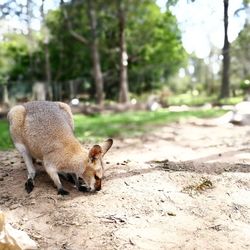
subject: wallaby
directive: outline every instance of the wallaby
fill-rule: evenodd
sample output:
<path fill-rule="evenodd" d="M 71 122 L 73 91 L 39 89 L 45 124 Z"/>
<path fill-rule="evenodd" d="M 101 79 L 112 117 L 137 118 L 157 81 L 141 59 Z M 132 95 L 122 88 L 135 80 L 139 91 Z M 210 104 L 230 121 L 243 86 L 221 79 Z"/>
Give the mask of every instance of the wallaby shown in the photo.
<path fill-rule="evenodd" d="M 10 125 L 10 134 L 16 148 L 22 156 L 25 162 L 28 172 L 28 178 L 25 184 L 25 190 L 29 193 L 33 190 L 36 171 L 33 164 L 32 158 L 42 160 L 44 168 L 55 184 L 58 190 L 58 194 L 65 195 L 70 193 L 63 188 L 58 173 L 68 173 L 72 174 L 76 185 L 80 191 L 100 191 L 104 170 L 104 165 L 102 159 L 105 154 L 113 144 L 113 140 L 109 139 L 100 145 L 94 145 L 88 152 L 73 135 L 74 127 L 73 117 L 70 108 L 67 104 L 60 102 L 38 101 L 34 101 L 15 106 L 8 112 L 8 118 Z M 85 188 L 80 186 L 79 178 L 82 178 L 86 185 Z"/>

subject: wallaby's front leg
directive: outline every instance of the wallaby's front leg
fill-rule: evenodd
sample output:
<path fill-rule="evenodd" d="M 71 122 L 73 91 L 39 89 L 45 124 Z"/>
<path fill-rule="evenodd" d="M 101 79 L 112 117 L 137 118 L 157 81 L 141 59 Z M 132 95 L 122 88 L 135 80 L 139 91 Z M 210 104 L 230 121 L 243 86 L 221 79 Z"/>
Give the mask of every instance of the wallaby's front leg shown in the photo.
<path fill-rule="evenodd" d="M 28 172 L 28 178 L 25 184 L 25 188 L 28 193 L 29 193 L 33 190 L 34 186 L 34 180 L 36 172 L 35 168 L 34 167 L 33 162 L 28 150 L 27 149 L 24 144 L 20 143 L 15 143 L 15 145 L 18 151 L 19 151 L 23 158 Z"/>
<path fill-rule="evenodd" d="M 90 188 L 86 186 L 86 183 L 85 186 L 82 182 L 82 179 L 79 179 L 75 173 L 61 173 L 63 172 L 59 173 L 59 177 L 62 178 L 67 181 L 75 185 L 77 190 L 81 192 L 89 192 L 90 190 Z"/>
<path fill-rule="evenodd" d="M 78 190 L 79 191 L 84 192 L 88 192 L 90 191 L 90 187 L 89 189 L 86 185 L 82 185 L 82 183 L 79 179 L 79 177 L 75 174 L 73 172 L 72 177 L 73 179 Z"/>
<path fill-rule="evenodd" d="M 51 178 L 54 182 L 55 186 L 56 185 L 58 192 L 58 194 L 63 195 L 68 195 L 69 193 L 68 191 L 64 190 L 60 180 L 58 174 L 57 170 L 53 165 L 44 163 L 45 168 L 47 172 Z"/>

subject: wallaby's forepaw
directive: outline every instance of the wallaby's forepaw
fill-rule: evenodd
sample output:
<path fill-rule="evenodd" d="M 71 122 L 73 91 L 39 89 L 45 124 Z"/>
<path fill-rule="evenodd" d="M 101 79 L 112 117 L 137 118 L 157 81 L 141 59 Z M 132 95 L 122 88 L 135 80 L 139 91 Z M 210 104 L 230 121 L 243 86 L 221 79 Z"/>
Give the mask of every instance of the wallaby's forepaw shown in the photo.
<path fill-rule="evenodd" d="M 26 181 L 25 186 L 25 188 L 27 192 L 28 193 L 32 192 L 32 191 L 34 188 L 33 180 L 30 178 Z"/>
<path fill-rule="evenodd" d="M 74 178 L 73 178 L 72 174 L 66 173 L 68 174 L 64 173 L 58 173 L 58 174 L 60 178 L 61 179 L 65 180 L 73 184 L 75 184 Z"/>
<path fill-rule="evenodd" d="M 82 192 L 90 192 L 91 189 L 89 187 L 82 185 L 81 184 L 78 188 L 79 191 Z"/>
<path fill-rule="evenodd" d="M 72 174 L 69 174 L 68 172 L 67 177 L 67 181 L 73 184 L 75 184 L 74 178 L 73 178 Z"/>
<path fill-rule="evenodd" d="M 69 195 L 69 192 L 61 188 L 61 189 L 58 190 L 58 195 Z"/>

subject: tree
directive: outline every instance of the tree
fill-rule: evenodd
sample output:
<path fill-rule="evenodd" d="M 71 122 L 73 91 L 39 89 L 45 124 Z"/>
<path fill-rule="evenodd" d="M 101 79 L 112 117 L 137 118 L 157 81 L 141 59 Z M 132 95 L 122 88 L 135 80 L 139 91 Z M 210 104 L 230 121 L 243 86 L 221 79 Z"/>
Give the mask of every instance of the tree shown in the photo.
<path fill-rule="evenodd" d="M 157 5 L 152 0 L 134 1 L 124 1 L 126 18 L 126 23 L 122 23 L 122 31 L 121 33 L 118 11 L 119 6 L 117 0 L 113 1 L 105 2 L 97 2 L 95 8 L 99 12 L 96 12 L 97 26 L 98 49 L 100 56 L 102 73 L 105 82 L 104 89 L 107 98 L 114 99 L 119 99 L 121 76 L 125 76 L 128 86 L 127 88 L 132 92 L 140 93 L 144 91 L 149 91 L 166 83 L 169 76 L 177 71 L 182 62 L 185 61 L 186 55 L 181 42 L 181 36 L 175 18 L 170 12 L 162 13 Z M 48 25 L 51 30 L 50 48 L 51 58 L 53 65 L 51 70 L 61 68 L 62 75 L 59 77 L 64 81 L 76 78 L 81 78 L 83 82 L 83 89 L 89 93 L 92 93 L 91 77 L 89 76 L 91 55 L 88 45 L 90 43 L 92 34 L 89 25 L 89 17 L 82 13 L 86 12 L 87 5 L 77 2 L 72 5 L 65 5 L 61 10 L 66 9 L 66 17 L 64 21 L 60 16 L 60 10 L 51 12 L 47 16 Z M 121 67 L 121 57 L 127 54 L 128 60 L 126 67 Z M 62 51 L 65 58 L 70 58 L 60 63 L 59 48 L 63 48 Z M 70 39 L 70 36 L 75 36 L 75 40 Z M 120 42 L 122 36 L 123 38 L 123 43 Z M 68 29 L 65 31 L 65 24 Z M 122 43 L 123 48 L 119 49 Z M 120 52 L 126 49 L 125 53 Z M 86 42 L 85 46 L 81 45 Z"/>
<path fill-rule="evenodd" d="M 220 97 L 222 98 L 229 97 L 230 91 L 230 44 L 228 40 L 228 14 L 229 0 L 225 0 L 223 1 L 224 5 L 224 45 L 222 50 L 223 60 L 222 80 L 221 86 L 221 90 Z M 235 11 L 235 14 L 238 15 L 239 13 L 240 12 L 249 8 L 248 3 L 249 5 L 249 0 L 243 0 L 242 3 L 243 7 Z M 247 24 L 247 19 L 246 21 L 246 26 Z"/>
<path fill-rule="evenodd" d="M 76 39 L 72 39 L 72 35 L 66 27 L 68 27 L 68 21 L 66 20 L 62 11 L 66 6 L 54 11 L 49 12 L 46 17 L 46 24 L 50 31 L 49 49 L 52 75 L 52 79 L 54 91 L 54 95 L 56 99 L 69 98 L 74 94 L 70 92 L 71 90 L 70 86 L 74 85 L 74 89 L 78 85 L 80 86 L 79 90 L 84 90 L 84 92 L 90 94 L 91 97 L 95 95 L 96 91 L 94 86 L 91 84 L 93 77 L 91 74 L 93 67 L 93 61 L 91 57 L 90 49 L 88 45 L 83 46 L 83 44 Z M 73 15 L 76 19 L 81 18 L 81 22 L 79 21 L 71 24 L 75 26 L 74 31 L 78 33 L 84 37 L 88 38 L 88 29 L 89 29 L 87 16 L 82 14 L 83 11 L 72 9 L 67 9 L 67 14 Z M 75 25 L 79 23 L 81 24 L 81 26 Z M 86 14 L 86 9 L 83 9 Z"/>
<path fill-rule="evenodd" d="M 47 97 L 46 99 L 51 100 L 53 99 L 53 95 L 51 85 L 51 71 L 50 58 L 50 54 L 48 45 L 49 41 L 49 32 L 47 26 L 46 27 L 44 8 L 44 4 L 45 0 L 42 0 L 42 3 L 40 9 L 42 20 L 44 28 L 44 37 L 43 41 L 45 58 L 45 70 L 46 80 L 45 89 Z"/>
<path fill-rule="evenodd" d="M 9 35 L 5 35 L 3 40 L 0 44 L 0 78 L 8 79 L 10 81 L 15 81 L 19 79 L 21 79 L 25 80 L 31 78 L 30 73 L 27 69 L 29 68 L 30 61 L 29 60 L 29 51 L 27 37 L 25 36 L 20 35 L 16 34 L 7 34 Z"/>
<path fill-rule="evenodd" d="M 103 104 L 104 99 L 103 86 L 103 79 L 100 60 L 99 47 L 98 49 L 99 40 L 97 34 L 97 22 L 95 8 L 93 1 L 89 0 L 87 0 L 87 7 L 86 9 L 89 20 L 89 24 L 91 33 L 89 42 L 83 35 L 82 35 L 74 30 L 71 22 L 69 14 L 68 16 L 67 6 L 63 7 L 64 16 L 67 21 L 69 31 L 72 36 L 82 44 L 90 46 L 93 64 L 93 75 L 95 80 L 96 94 L 96 101 L 98 105 L 102 106 Z M 77 6 L 78 10 L 82 10 L 81 9 L 79 5 Z M 76 6 L 69 6 L 74 8 Z M 64 2 L 61 0 L 61 4 L 62 3 Z M 60 5 L 63 6 L 63 4 Z"/>
<path fill-rule="evenodd" d="M 96 98 L 97 104 L 101 105 L 102 107 L 104 99 L 103 86 L 103 78 L 101 69 L 100 56 L 98 47 L 99 41 L 97 34 L 97 23 L 95 9 L 92 0 L 87 0 L 87 6 L 88 4 L 87 12 L 89 19 L 90 26 L 91 32 L 91 51 L 93 63 L 93 67 L 94 77 L 96 85 Z"/>
<path fill-rule="evenodd" d="M 65 3 L 61 0 L 61 6 L 57 9 L 44 14 L 42 8 L 43 24 L 41 30 L 32 36 L 36 45 L 31 52 L 33 70 L 32 75 L 29 69 L 30 59 L 28 47 L 27 36 L 18 34 L 18 38 L 11 37 L 5 40 L 4 45 L 9 47 L 3 58 L 11 61 L 8 72 L 10 81 L 24 81 L 28 84 L 33 83 L 33 78 L 42 81 L 50 81 L 53 88 L 54 99 L 69 99 L 70 95 L 70 85 L 80 93 L 86 94 L 84 98 L 90 98 L 97 97 L 96 83 L 93 79 L 95 74 L 91 75 L 94 70 L 94 59 L 100 66 L 95 68 L 97 72 L 101 73 L 102 87 L 98 94 L 100 98 L 98 102 L 102 102 L 104 96 L 100 94 L 103 88 L 108 99 L 115 100 L 119 99 L 121 79 L 129 85 L 125 91 L 138 94 L 161 87 L 168 83 L 168 78 L 179 69 L 185 60 L 186 55 L 181 42 L 181 35 L 175 17 L 168 11 L 163 14 L 153 0 L 123 0 L 122 4 L 118 0 L 102 1 L 81 1 L 75 0 Z M 22 38 L 25 42 L 21 43 L 17 40 Z M 50 39 L 45 39 L 48 33 Z M 45 33 L 46 28 L 49 32 Z M 127 62 L 125 56 L 127 54 Z"/>
<path fill-rule="evenodd" d="M 126 46 L 125 27 L 126 21 L 124 5 L 124 1 L 117 0 L 117 7 L 118 11 L 117 11 L 119 27 L 119 58 L 120 64 L 119 62 L 120 68 L 120 77 L 119 82 L 120 80 L 119 89 L 119 102 L 123 103 L 127 103 L 129 101 L 128 84 L 128 74 L 127 72 L 128 58 Z"/>
<path fill-rule="evenodd" d="M 230 97 L 229 96 L 230 80 L 229 76 L 230 64 L 230 44 L 228 40 L 228 12 L 229 0 L 225 0 L 223 1 L 224 5 L 224 45 L 222 50 L 223 60 L 222 80 L 221 87 L 220 98 Z"/>
<path fill-rule="evenodd" d="M 176 19 L 169 10 L 163 13 L 162 13 L 157 5 L 151 1 L 145 1 L 143 4 L 139 5 L 128 14 L 127 29 L 128 59 L 129 64 L 128 65 L 130 82 L 134 82 L 130 86 L 130 90 L 139 94 L 143 92 L 153 90 L 151 89 L 159 88 L 167 84 L 168 79 L 172 74 L 176 73 L 179 68 L 186 61 L 186 54 L 181 42 L 181 35 Z"/>
<path fill-rule="evenodd" d="M 243 29 L 242 30 L 236 40 L 232 43 L 231 50 L 231 54 L 232 66 L 231 68 L 233 80 L 238 86 L 243 83 L 242 82 L 246 80 L 250 80 L 250 49 L 249 45 L 250 33 L 250 23 L 246 22 Z"/>

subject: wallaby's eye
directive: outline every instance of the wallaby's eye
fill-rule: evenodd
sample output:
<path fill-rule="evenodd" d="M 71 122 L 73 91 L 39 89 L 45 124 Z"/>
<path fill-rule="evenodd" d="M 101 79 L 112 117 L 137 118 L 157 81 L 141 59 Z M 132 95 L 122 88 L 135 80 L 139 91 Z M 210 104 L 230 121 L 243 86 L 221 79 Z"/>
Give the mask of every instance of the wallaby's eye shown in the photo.
<path fill-rule="evenodd" d="M 96 175 L 94 175 L 95 180 L 100 180 L 100 178 Z"/>

